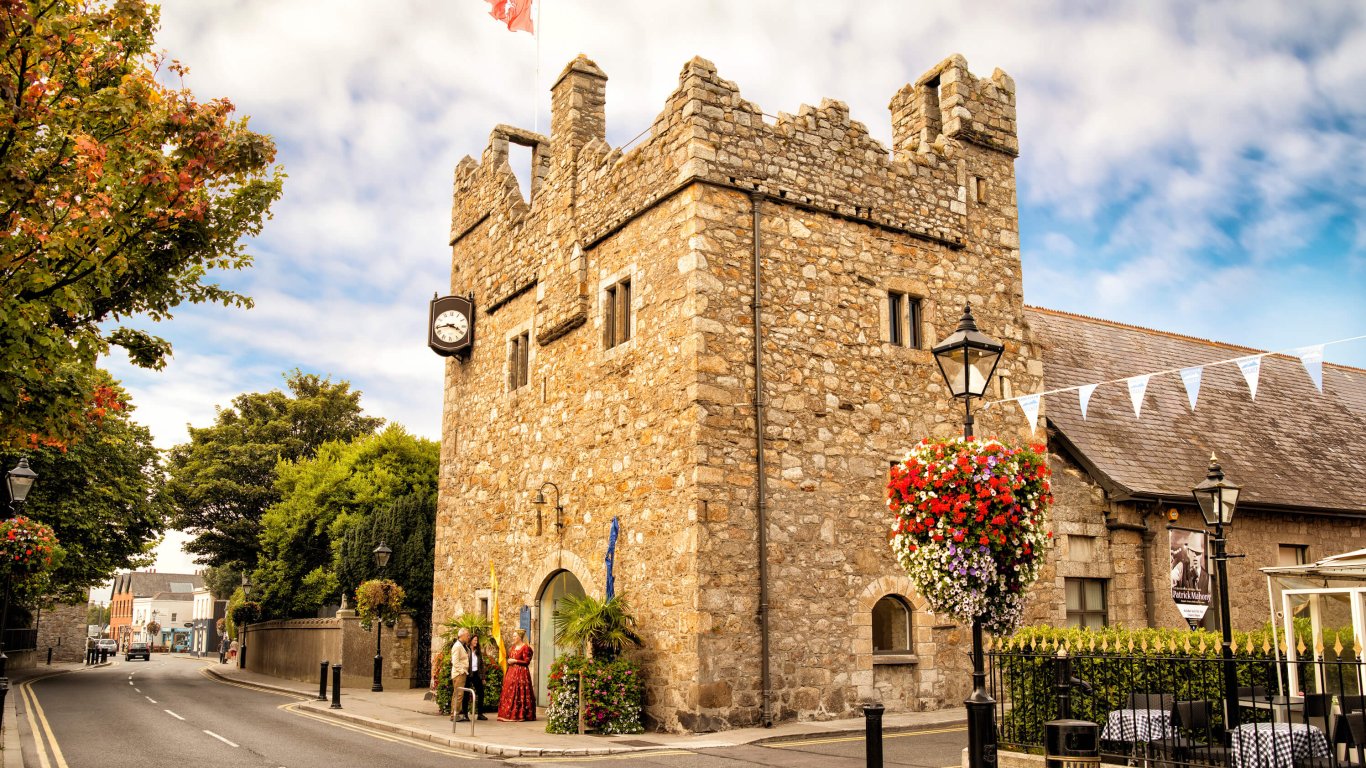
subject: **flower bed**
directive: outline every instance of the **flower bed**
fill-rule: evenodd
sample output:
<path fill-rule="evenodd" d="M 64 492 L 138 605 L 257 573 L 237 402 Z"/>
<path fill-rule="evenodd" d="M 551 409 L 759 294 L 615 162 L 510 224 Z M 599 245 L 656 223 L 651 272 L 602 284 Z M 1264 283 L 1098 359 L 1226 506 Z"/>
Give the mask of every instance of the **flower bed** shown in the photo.
<path fill-rule="evenodd" d="M 627 734 L 644 732 L 641 718 L 644 696 L 644 688 L 639 668 L 632 662 L 623 658 L 607 661 L 573 655 L 558 657 L 552 664 L 549 685 L 548 720 L 546 729 L 547 733 L 577 733 L 579 676 L 582 672 L 585 704 L 584 718 L 586 730 L 607 734 Z"/>
<path fill-rule="evenodd" d="M 1037 578 L 1050 532 L 1045 530 L 1046 512 L 1052 500 L 1043 446 L 1014 449 L 994 440 L 954 440 L 923 441 L 910 451 L 905 460 L 893 466 L 888 485 L 888 507 L 896 516 L 889 536 L 893 551 L 915 587 L 936 613 L 946 614 L 965 624 L 980 619 L 984 629 L 994 634 L 1009 634 L 1020 622 L 1026 588 Z"/>

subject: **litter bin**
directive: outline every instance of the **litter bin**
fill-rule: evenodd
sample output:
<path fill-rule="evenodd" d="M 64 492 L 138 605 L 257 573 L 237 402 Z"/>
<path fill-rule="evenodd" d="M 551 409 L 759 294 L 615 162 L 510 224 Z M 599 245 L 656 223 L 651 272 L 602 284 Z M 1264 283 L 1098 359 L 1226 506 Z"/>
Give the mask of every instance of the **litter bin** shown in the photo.
<path fill-rule="evenodd" d="M 1062 719 L 1045 722 L 1045 755 L 1047 768 L 1094 768 L 1100 763 L 1099 746 L 1099 736 L 1100 726 L 1096 723 L 1081 720 Z"/>

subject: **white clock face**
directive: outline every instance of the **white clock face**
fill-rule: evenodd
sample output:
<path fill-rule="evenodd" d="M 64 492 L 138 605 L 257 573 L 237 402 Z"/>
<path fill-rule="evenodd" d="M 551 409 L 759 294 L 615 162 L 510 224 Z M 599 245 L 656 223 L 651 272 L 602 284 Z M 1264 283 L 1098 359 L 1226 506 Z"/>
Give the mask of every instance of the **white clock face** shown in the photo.
<path fill-rule="evenodd" d="M 468 332 L 468 322 L 466 317 L 460 312 L 453 310 L 447 310 L 438 315 L 434 323 L 434 334 L 441 341 L 447 343 L 454 343 L 464 339 Z"/>

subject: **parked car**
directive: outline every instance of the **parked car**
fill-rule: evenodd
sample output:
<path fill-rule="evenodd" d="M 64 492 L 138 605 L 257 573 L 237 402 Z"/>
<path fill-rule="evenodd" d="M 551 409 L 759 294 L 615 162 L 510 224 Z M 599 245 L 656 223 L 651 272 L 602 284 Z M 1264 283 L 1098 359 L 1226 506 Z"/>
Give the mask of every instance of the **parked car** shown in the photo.
<path fill-rule="evenodd" d="M 125 654 L 125 661 L 131 661 L 136 658 L 140 658 L 145 661 L 150 661 L 150 648 L 148 643 L 135 641 L 130 643 Z"/>
<path fill-rule="evenodd" d="M 112 638 L 98 638 L 96 644 L 96 651 L 105 651 L 112 655 L 117 653 L 118 649 L 118 644 L 116 640 Z"/>

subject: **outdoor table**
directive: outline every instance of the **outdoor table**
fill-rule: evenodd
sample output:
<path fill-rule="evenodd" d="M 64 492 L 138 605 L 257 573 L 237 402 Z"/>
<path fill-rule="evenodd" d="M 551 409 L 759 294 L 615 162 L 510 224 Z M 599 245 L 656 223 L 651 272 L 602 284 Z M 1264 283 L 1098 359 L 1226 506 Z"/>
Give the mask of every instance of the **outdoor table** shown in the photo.
<path fill-rule="evenodd" d="M 1297 723 L 1254 723 L 1240 726 L 1231 733 L 1231 768 L 1292 768 L 1296 762 L 1302 762 L 1311 757 L 1328 757 L 1330 753 L 1327 739 L 1321 730 L 1314 726 Z"/>
<path fill-rule="evenodd" d="M 1304 701 L 1303 697 L 1276 695 L 1269 698 L 1261 697 L 1254 698 L 1246 697 L 1238 699 L 1238 705 L 1243 709 L 1271 710 L 1274 721 L 1279 723 L 1292 721 L 1292 717 L 1300 715 L 1303 711 Z"/>
<path fill-rule="evenodd" d="M 1176 734 L 1171 725 L 1171 714 L 1170 710 L 1154 709 L 1119 709 L 1108 713 L 1106 723 L 1101 734 L 1101 739 L 1110 741 L 1143 743 L 1166 738 Z"/>

